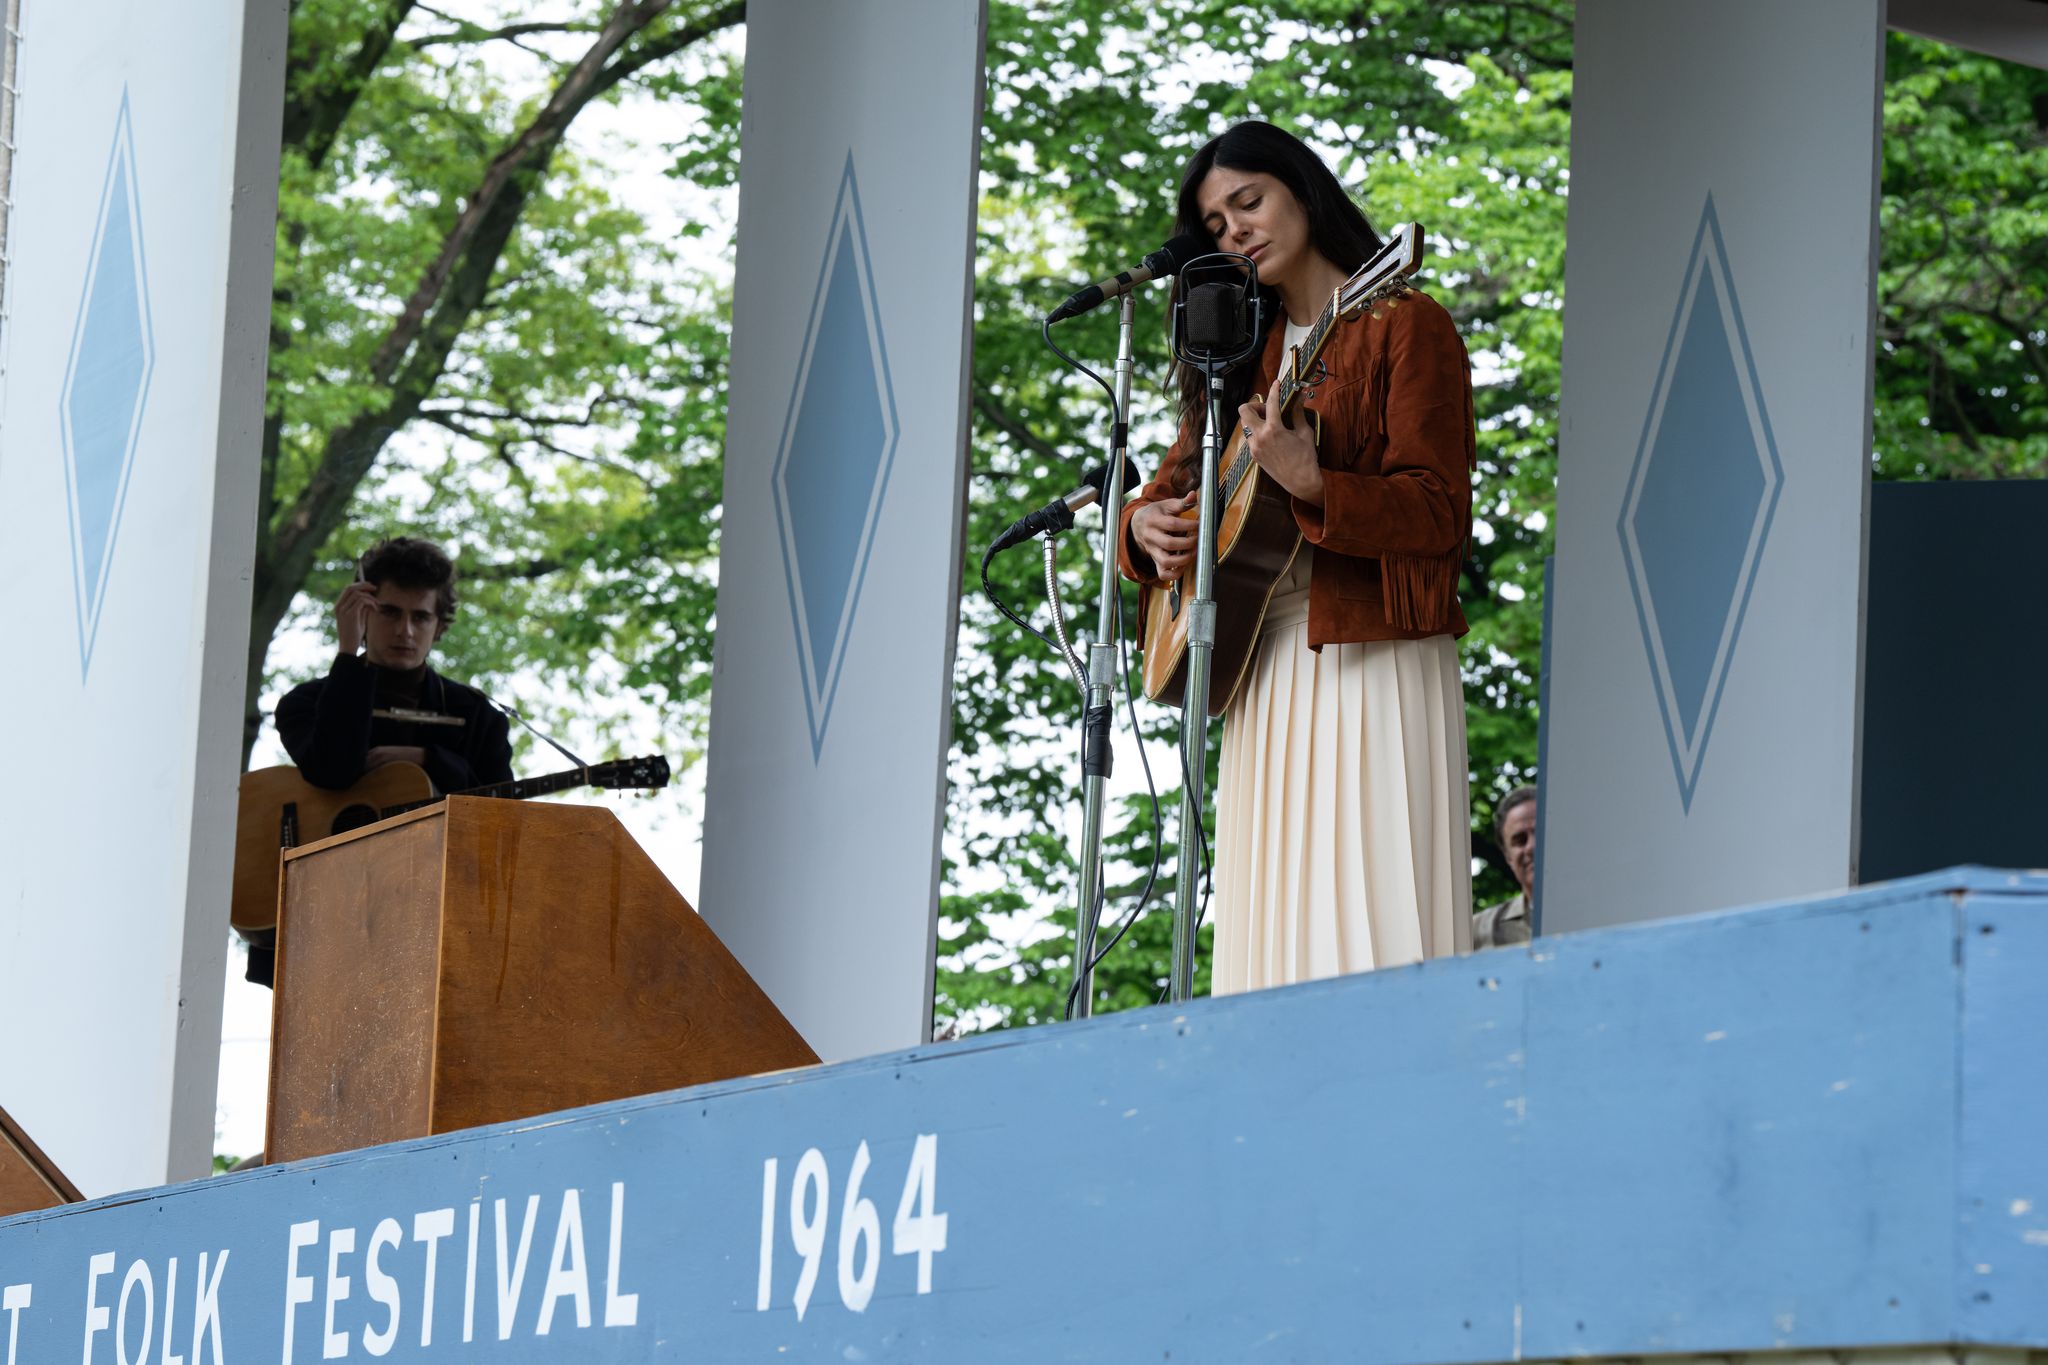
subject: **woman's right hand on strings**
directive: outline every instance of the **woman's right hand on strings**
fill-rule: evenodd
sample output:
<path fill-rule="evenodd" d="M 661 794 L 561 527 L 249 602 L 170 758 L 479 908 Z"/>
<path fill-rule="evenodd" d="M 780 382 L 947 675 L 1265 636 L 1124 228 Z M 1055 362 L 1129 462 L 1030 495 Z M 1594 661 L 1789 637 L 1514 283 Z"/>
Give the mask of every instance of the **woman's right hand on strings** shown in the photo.
<path fill-rule="evenodd" d="M 1132 536 L 1137 545 L 1152 561 L 1160 579 L 1177 579 L 1192 563 L 1197 545 L 1198 519 L 1182 515 L 1197 505 L 1198 493 L 1190 492 L 1184 496 L 1166 498 L 1141 505 L 1133 515 L 1131 523 Z"/>

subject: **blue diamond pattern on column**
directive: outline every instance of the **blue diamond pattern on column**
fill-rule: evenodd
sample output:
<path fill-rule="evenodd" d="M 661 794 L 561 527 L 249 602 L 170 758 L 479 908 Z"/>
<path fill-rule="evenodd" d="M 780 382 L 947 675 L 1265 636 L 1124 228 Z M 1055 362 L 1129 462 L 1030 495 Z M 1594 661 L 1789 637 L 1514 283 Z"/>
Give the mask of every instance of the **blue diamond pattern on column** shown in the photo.
<path fill-rule="evenodd" d="M 128 100 L 124 91 L 115 128 L 64 379 L 58 396 L 60 440 L 65 461 L 82 676 L 88 671 L 139 436 L 154 358 L 136 167 Z"/>
<path fill-rule="evenodd" d="M 1617 526 L 1682 801 L 1689 812 L 1783 478 L 1711 194 L 1700 222 Z"/>
<path fill-rule="evenodd" d="M 853 160 L 849 154 L 826 241 L 825 253 L 771 481 L 814 754 L 820 756 L 855 617 L 899 431 Z"/>

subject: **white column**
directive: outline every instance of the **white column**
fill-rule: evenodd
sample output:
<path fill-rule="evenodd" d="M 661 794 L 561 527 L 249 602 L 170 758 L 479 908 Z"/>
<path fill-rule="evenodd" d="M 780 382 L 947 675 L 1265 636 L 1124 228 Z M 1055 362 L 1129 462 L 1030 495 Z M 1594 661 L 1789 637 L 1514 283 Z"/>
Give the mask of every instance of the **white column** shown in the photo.
<path fill-rule="evenodd" d="M 947 0 L 848 6 L 766 0 L 749 6 L 734 330 L 702 881 L 703 914 L 819 1054 L 834 1060 L 917 1043 L 928 1036 L 964 484 L 984 5 Z"/>
<path fill-rule="evenodd" d="M 1542 914 L 1546 933 L 1835 889 L 1855 881 L 1861 659 L 1883 42 L 1884 0 L 1735 0 L 1688 6 L 1586 0 L 1577 10 L 1557 554 L 1544 781 Z"/>

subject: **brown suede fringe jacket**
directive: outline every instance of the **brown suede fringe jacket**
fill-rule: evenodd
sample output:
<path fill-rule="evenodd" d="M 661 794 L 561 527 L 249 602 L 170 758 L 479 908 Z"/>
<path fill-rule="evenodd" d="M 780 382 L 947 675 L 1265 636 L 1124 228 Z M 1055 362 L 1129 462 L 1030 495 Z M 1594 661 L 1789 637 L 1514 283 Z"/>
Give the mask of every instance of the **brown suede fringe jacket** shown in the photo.
<path fill-rule="evenodd" d="M 1302 405 L 1320 415 L 1319 461 L 1326 481 L 1323 507 L 1293 499 L 1295 518 L 1313 553 L 1307 638 L 1312 649 L 1327 644 L 1465 634 L 1467 626 L 1456 596 L 1470 524 L 1476 443 L 1468 354 L 1447 311 L 1427 295 L 1411 291 L 1335 327 L 1322 357 L 1330 376 Z M 1184 429 L 1156 475 L 1122 511 L 1119 555 L 1124 575 L 1142 583 L 1160 585 L 1152 563 L 1130 536 L 1131 517 L 1142 503 L 1173 497 L 1194 485 L 1201 455 Z M 1259 361 L 1255 392 L 1266 393 L 1284 360 L 1284 329 L 1275 322 Z"/>

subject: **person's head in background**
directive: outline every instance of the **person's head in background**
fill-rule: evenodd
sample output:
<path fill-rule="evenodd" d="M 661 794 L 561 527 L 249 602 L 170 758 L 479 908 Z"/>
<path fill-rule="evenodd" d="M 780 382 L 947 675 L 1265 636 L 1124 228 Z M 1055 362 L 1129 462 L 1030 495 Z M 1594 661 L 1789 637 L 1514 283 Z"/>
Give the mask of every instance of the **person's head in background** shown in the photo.
<path fill-rule="evenodd" d="M 1497 805 L 1493 821 L 1495 838 L 1524 896 L 1533 899 L 1533 867 L 1535 852 L 1537 806 L 1535 787 L 1525 785 L 1512 790 Z"/>

